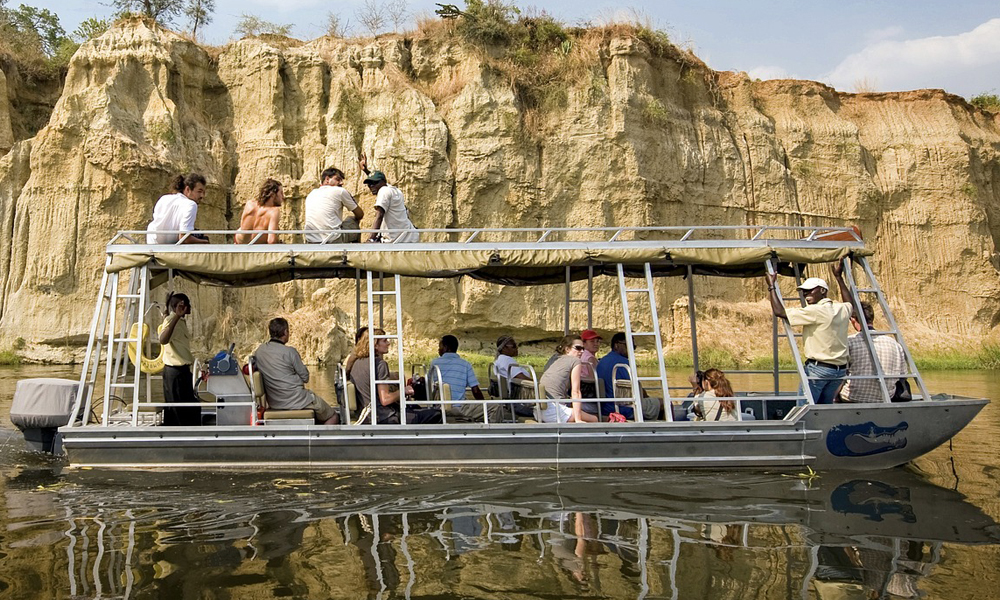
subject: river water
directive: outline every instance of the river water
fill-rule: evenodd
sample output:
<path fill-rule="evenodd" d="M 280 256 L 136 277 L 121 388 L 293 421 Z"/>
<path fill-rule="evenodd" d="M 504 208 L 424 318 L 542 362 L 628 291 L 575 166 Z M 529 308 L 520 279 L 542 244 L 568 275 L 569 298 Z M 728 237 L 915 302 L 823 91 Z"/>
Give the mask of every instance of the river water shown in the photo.
<path fill-rule="evenodd" d="M 76 377 L 71 368 L 27 366 L 0 369 L 0 599 L 15 598 L 733 598 L 869 599 L 874 598 L 998 598 L 1000 588 L 1000 406 L 993 402 L 953 441 L 905 468 L 873 473 L 798 475 L 767 473 L 612 471 L 586 472 L 547 471 L 400 473 L 141 471 L 64 470 L 58 460 L 26 452 L 8 419 L 15 380 L 26 377 Z M 1000 377 L 992 372 L 939 372 L 926 374 L 930 390 L 996 398 Z M 316 390 L 330 389 L 329 377 L 319 374 Z M 745 389 L 753 382 L 736 379 L 735 387 Z"/>

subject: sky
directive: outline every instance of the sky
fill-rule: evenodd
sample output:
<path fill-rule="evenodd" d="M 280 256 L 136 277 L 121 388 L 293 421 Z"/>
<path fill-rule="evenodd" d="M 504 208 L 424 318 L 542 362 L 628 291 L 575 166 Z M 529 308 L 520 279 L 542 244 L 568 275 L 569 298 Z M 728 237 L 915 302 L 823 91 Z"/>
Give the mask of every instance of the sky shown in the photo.
<path fill-rule="evenodd" d="M 676 44 L 691 49 L 714 70 L 743 71 L 759 79 L 791 78 L 821 81 L 843 91 L 898 91 L 938 87 L 967 98 L 982 93 L 1000 93 L 1000 0 L 963 0 L 956 2 L 917 0 L 778 0 L 763 2 L 744 0 L 641 0 L 576 2 L 569 0 L 514 0 L 516 6 L 544 11 L 569 26 L 637 18 L 667 32 Z M 410 18 L 404 28 L 413 28 L 417 17 L 433 16 L 434 0 L 217 0 L 214 18 L 199 37 L 208 44 L 223 44 L 234 37 L 233 31 L 242 14 L 254 15 L 271 22 L 293 25 L 292 36 L 306 40 L 323 35 L 332 10 L 354 35 L 368 34 L 357 15 L 368 6 L 380 7 L 388 15 L 390 5 L 405 5 Z M 56 12 L 68 33 L 87 17 L 112 15 L 111 1 L 51 0 L 7 0 L 10 7 L 23 3 Z M 190 26 L 180 19 L 172 28 L 182 31 Z M 440 0 L 463 7 L 460 0 Z"/>

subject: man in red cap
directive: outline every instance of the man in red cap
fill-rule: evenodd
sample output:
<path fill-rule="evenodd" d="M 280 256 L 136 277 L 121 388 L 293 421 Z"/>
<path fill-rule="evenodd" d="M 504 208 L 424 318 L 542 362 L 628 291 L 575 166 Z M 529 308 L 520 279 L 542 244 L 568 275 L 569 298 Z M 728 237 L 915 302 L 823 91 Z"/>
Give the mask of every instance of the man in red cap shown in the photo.
<path fill-rule="evenodd" d="M 584 350 L 581 356 L 582 367 L 581 372 L 581 381 L 587 384 L 582 383 L 582 391 L 584 397 L 597 397 L 596 385 L 590 386 L 591 382 L 596 383 L 596 369 L 598 361 L 596 355 L 600 348 L 600 345 L 603 338 L 595 331 L 591 329 L 582 330 L 580 337 L 583 343 Z"/>

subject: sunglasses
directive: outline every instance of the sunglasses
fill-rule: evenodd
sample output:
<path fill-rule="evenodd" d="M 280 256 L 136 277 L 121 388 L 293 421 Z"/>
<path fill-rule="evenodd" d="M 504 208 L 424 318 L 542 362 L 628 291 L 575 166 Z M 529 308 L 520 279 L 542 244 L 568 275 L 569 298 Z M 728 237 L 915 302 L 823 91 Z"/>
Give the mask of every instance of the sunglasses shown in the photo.
<path fill-rule="evenodd" d="M 575 345 L 571 347 L 573 348 L 573 349 L 578 351 L 582 351 L 586 348 L 582 345 Z"/>

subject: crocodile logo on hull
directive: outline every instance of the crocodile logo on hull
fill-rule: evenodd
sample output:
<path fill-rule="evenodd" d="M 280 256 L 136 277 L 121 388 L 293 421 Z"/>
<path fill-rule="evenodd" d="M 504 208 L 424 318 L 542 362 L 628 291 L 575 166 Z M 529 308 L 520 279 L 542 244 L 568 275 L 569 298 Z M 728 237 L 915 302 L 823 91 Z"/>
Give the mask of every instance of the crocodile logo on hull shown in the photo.
<path fill-rule="evenodd" d="M 831 428 L 827 436 L 827 448 L 834 456 L 855 457 L 867 456 L 904 448 L 907 444 L 906 432 L 909 425 L 904 421 L 894 426 L 886 427 L 879 426 L 872 422 L 850 425 L 839 425 Z"/>

